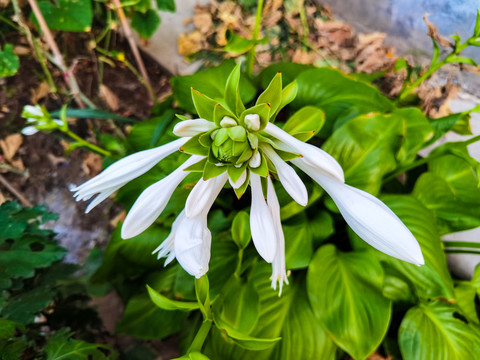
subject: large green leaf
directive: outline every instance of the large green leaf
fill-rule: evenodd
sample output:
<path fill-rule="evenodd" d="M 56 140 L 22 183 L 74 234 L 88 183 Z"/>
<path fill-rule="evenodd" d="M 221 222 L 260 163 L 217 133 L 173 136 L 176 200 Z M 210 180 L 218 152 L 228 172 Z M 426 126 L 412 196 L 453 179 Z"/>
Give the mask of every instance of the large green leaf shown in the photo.
<path fill-rule="evenodd" d="M 93 17 L 92 4 L 92 0 L 58 0 L 55 5 L 49 1 L 39 1 L 38 5 L 47 24 L 51 30 L 55 30 L 79 32 L 90 31 Z M 31 17 L 35 19 L 33 13 Z"/>
<path fill-rule="evenodd" d="M 351 111 L 354 107 L 356 115 L 377 111 L 386 112 L 393 110 L 393 104 L 374 87 L 351 78 L 334 69 L 328 68 L 318 68 L 311 70 L 304 71 L 297 76 L 298 91 L 297 96 L 292 105 L 297 108 L 305 106 L 316 106 L 322 109 L 326 115 L 326 122 L 325 127 L 327 131 L 332 129 L 335 121 L 344 113 L 350 113 L 349 118 L 354 114 Z"/>
<path fill-rule="evenodd" d="M 403 142 L 397 154 L 397 160 L 402 165 L 413 161 L 416 157 L 417 153 L 433 135 L 433 130 L 427 118 L 419 108 L 403 108 L 395 111 L 394 113 L 402 118 L 404 123 L 403 132 Z"/>
<path fill-rule="evenodd" d="M 290 270 L 304 268 L 308 266 L 313 255 L 313 238 L 311 230 L 307 225 L 307 220 L 305 216 L 298 215 L 290 221 L 282 226 L 285 238 L 286 262 L 286 267 Z"/>
<path fill-rule="evenodd" d="M 443 302 L 434 302 L 427 305 L 421 305 L 413 308 L 408 311 L 400 326 L 399 335 L 399 343 L 402 354 L 405 360 L 433 360 L 472 359 L 476 357 L 480 350 L 480 339 L 478 335 L 478 330 L 464 322 L 454 306 Z"/>
<path fill-rule="evenodd" d="M 385 268 L 386 276 L 386 292 L 396 290 L 388 287 L 392 285 L 396 287 L 392 280 L 396 279 L 407 285 L 409 292 L 413 294 L 416 298 L 428 299 L 441 297 L 451 299 L 454 297 L 452 280 L 448 270 L 445 255 L 434 215 L 427 209 L 416 199 L 409 195 L 389 195 L 382 198 L 386 205 L 393 210 L 410 230 L 417 240 L 420 245 L 425 261 L 425 265 L 421 266 L 417 266 L 394 258 L 375 250 Z M 407 297 L 409 294 L 400 294 Z M 387 292 L 385 295 L 390 296 Z"/>
<path fill-rule="evenodd" d="M 193 114 L 196 113 L 191 94 L 191 87 L 197 90 L 218 102 L 222 104 L 225 92 L 225 86 L 228 78 L 235 65 L 235 61 L 226 61 L 217 67 L 213 67 L 203 71 L 198 72 L 192 75 L 175 77 L 171 79 L 174 96 L 178 103 L 179 107 Z M 256 89 L 248 79 L 244 76 L 240 78 L 240 84 L 239 89 L 242 100 L 246 103 L 252 100 L 256 93 Z"/>
<path fill-rule="evenodd" d="M 182 329 L 184 319 L 188 316 L 188 312 L 178 311 L 169 311 L 161 309 L 152 302 L 148 295 L 144 294 L 139 294 L 131 298 L 127 304 L 124 314 L 116 326 L 116 332 L 132 336 L 143 339 L 162 339 L 175 333 Z"/>
<path fill-rule="evenodd" d="M 356 117 L 345 124 L 337 130 L 333 134 L 324 144 L 324 150 L 337 159 L 344 169 L 346 182 L 350 185 L 367 191 L 375 195 L 380 189 L 382 182 L 382 176 L 396 168 L 395 156 L 398 146 L 397 141 L 403 130 L 403 119 L 397 115 L 374 114 Z"/>
<path fill-rule="evenodd" d="M 293 358 L 304 359 L 331 359 L 336 349 L 318 321 L 312 321 L 312 311 L 308 303 L 302 278 L 290 278 L 291 286 L 285 286 L 281 296 L 271 288 L 271 266 L 263 262 L 257 264 L 250 275 L 248 281 L 255 285 L 260 301 L 260 311 L 257 324 L 251 335 L 256 338 L 274 339 L 280 336 L 283 338 L 274 347 L 261 351 L 248 351 L 231 342 L 218 331 L 213 331 L 207 340 L 204 353 L 213 359 L 223 359 L 240 360 L 252 358 L 259 360 L 283 360 L 292 359 L 292 354 L 297 354 Z M 305 319 L 309 319 L 307 323 L 303 323 Z"/>
<path fill-rule="evenodd" d="M 477 324 L 480 324 L 480 267 L 477 266 L 474 273 L 473 278 L 469 281 L 460 281 L 455 288 L 455 293 L 458 305 L 468 320 Z"/>
<path fill-rule="evenodd" d="M 387 331 L 391 315 L 391 302 L 382 295 L 383 271 L 379 262 L 366 251 L 343 253 L 339 251 L 332 245 L 325 245 L 318 250 L 313 259 L 308 270 L 307 279 L 307 291 L 314 313 L 334 340 L 336 344 L 347 352 L 355 359 L 364 359 L 373 352 L 380 344 Z"/>
<path fill-rule="evenodd" d="M 453 155 L 446 155 L 433 160 L 429 164 L 429 172 L 422 174 L 416 183 L 413 194 L 429 209 L 437 216 L 442 234 L 465 230 L 480 226 L 480 190 L 478 187 L 478 181 L 475 169 L 470 164 L 458 157 Z"/>

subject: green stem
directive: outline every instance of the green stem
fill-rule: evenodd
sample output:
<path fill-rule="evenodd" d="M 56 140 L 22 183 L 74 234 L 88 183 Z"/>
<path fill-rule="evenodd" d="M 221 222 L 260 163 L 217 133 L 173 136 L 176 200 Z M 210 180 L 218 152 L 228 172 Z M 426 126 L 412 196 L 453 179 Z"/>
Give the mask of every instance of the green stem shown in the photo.
<path fill-rule="evenodd" d="M 235 272 L 234 271 L 234 275 L 238 278 L 240 278 L 241 274 L 242 263 L 243 259 L 244 250 L 243 249 L 239 249 L 238 254 L 238 260 Z"/>
<path fill-rule="evenodd" d="M 446 155 L 443 153 L 439 153 L 437 154 L 428 156 L 424 158 L 422 158 L 410 164 L 400 168 L 394 173 L 390 175 L 383 180 L 384 184 L 395 178 L 399 175 L 404 173 L 410 170 L 425 164 L 432 160 L 441 156 Z"/>
<path fill-rule="evenodd" d="M 476 250 L 472 250 L 456 249 L 445 249 L 445 253 L 446 252 L 450 254 L 465 254 L 480 255 L 480 251 Z"/>
<path fill-rule="evenodd" d="M 446 57 L 446 58 L 439 62 L 430 66 L 428 70 L 413 83 L 408 87 L 405 88 L 400 94 L 396 101 L 397 103 L 402 100 L 408 95 L 414 91 L 417 87 L 427 79 L 441 67 L 446 64 L 446 60 L 448 59 L 450 55 Z"/>
<path fill-rule="evenodd" d="M 307 19 L 305 11 L 304 2 L 302 1 L 301 5 L 300 3 L 300 8 L 299 12 L 300 18 L 302 24 L 303 30 L 303 36 L 304 42 L 308 43 L 309 28 Z"/>
<path fill-rule="evenodd" d="M 444 241 L 444 246 L 450 248 L 450 247 L 463 248 L 471 248 L 480 249 L 480 243 L 467 241 Z"/>
<path fill-rule="evenodd" d="M 16 25 L 16 24 L 0 14 L 0 21 L 2 21 L 6 24 L 10 26 L 18 32 L 21 32 L 21 28 Z"/>
<path fill-rule="evenodd" d="M 263 6 L 264 0 L 259 0 L 257 6 L 256 18 L 253 32 L 252 37 L 254 44 L 252 48 L 248 51 L 246 59 L 246 70 L 248 77 L 252 77 L 255 60 L 256 50 L 256 42 L 258 38 L 260 30 L 261 20 L 263 10 Z"/>
<path fill-rule="evenodd" d="M 70 130 L 66 130 L 66 131 L 62 130 L 64 133 L 79 143 L 84 147 L 86 147 L 104 156 L 110 157 L 112 156 L 110 152 L 90 143 L 87 141 L 83 139 L 71 131 Z"/>
<path fill-rule="evenodd" d="M 203 322 L 193 341 L 188 350 L 187 353 L 194 352 L 201 352 L 204 343 L 209 333 L 212 326 L 213 321 L 211 319 L 207 319 L 203 321 Z"/>

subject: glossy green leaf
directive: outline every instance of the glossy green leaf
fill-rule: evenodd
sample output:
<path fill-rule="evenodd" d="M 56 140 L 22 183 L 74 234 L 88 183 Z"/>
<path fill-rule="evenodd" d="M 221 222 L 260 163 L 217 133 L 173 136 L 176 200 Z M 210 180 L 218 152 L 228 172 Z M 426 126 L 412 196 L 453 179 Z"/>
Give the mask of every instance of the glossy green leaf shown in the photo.
<path fill-rule="evenodd" d="M 54 30 L 80 32 L 87 32 L 91 30 L 92 20 L 93 20 L 92 1 L 90 0 L 77 0 L 73 1 L 69 0 L 60 0 L 54 4 L 49 1 L 39 1 L 38 5 L 44 18 L 50 30 Z M 31 18 L 38 24 L 32 12 Z"/>
<path fill-rule="evenodd" d="M 373 114 L 356 117 L 338 129 L 324 144 L 323 149 L 336 158 L 344 170 L 346 182 L 350 185 L 366 191 L 374 195 L 380 190 L 383 176 L 396 168 L 397 141 L 403 130 L 403 119 L 397 115 Z"/>
<path fill-rule="evenodd" d="M 480 338 L 477 332 L 459 316 L 457 308 L 452 305 L 438 301 L 425 305 L 420 305 L 409 310 L 402 321 L 399 331 L 399 343 L 402 355 L 407 360 L 439 360 L 462 359 L 469 359 L 480 351 Z"/>
<path fill-rule="evenodd" d="M 404 124 L 404 128 L 402 136 L 403 140 L 399 150 L 396 155 L 399 164 L 407 164 L 415 160 L 418 152 L 422 147 L 424 147 L 428 140 L 433 136 L 434 132 L 427 118 L 419 108 L 403 108 L 395 111 L 394 114 L 402 118 Z"/>
<path fill-rule="evenodd" d="M 297 94 L 298 88 L 296 80 L 295 80 L 291 82 L 282 90 L 282 95 L 281 102 L 273 118 L 275 118 L 278 113 L 287 105 L 291 103 L 295 98 Z"/>
<path fill-rule="evenodd" d="M 283 130 L 289 133 L 297 138 L 302 141 L 307 141 L 317 133 L 322 127 L 325 121 L 325 115 L 322 110 L 312 106 L 307 106 L 302 108 L 293 114 L 287 121 L 283 127 Z"/>
<path fill-rule="evenodd" d="M 240 92 L 240 74 L 241 76 L 240 68 L 241 64 L 239 62 L 232 71 L 227 80 L 225 90 L 225 101 L 229 109 L 237 116 L 243 112 L 245 108 L 241 99 Z"/>
<path fill-rule="evenodd" d="M 245 282 L 234 275 L 227 282 L 222 290 L 220 298 L 216 300 L 215 304 L 213 308 L 214 321 L 219 324 L 227 325 L 228 329 L 233 329 L 244 335 L 249 335 L 256 326 L 260 309 L 259 296 L 255 288 L 252 283 Z"/>
<path fill-rule="evenodd" d="M 199 302 L 190 302 L 173 300 L 166 297 L 161 294 L 152 288 L 148 284 L 147 289 L 151 300 L 157 306 L 162 309 L 167 310 L 179 310 L 190 311 L 195 310 L 200 308 Z"/>
<path fill-rule="evenodd" d="M 426 145 L 430 145 L 440 138 L 449 131 L 457 129 L 461 133 L 465 133 L 465 129 L 467 133 L 471 133 L 469 123 L 470 119 L 470 115 L 467 113 L 457 113 L 438 118 L 430 119 L 430 124 L 434 130 L 434 134 L 432 138 L 428 141 Z"/>
<path fill-rule="evenodd" d="M 339 251 L 332 245 L 325 245 L 318 250 L 311 263 L 307 275 L 307 291 L 314 313 L 334 340 L 336 344 L 357 359 L 364 359 L 373 352 L 379 346 L 387 331 L 391 315 L 391 302 L 382 295 L 383 273 L 381 266 L 368 252 L 357 252 L 343 253 Z"/>
<path fill-rule="evenodd" d="M 239 248 L 239 249 L 243 249 L 247 247 L 251 239 L 250 224 L 250 219 L 249 214 L 244 211 L 239 211 L 235 216 L 233 221 L 231 230 L 232 234 L 232 238 L 233 240 Z"/>
<path fill-rule="evenodd" d="M 470 164 L 458 157 L 453 155 L 446 155 L 433 160 L 429 164 L 429 172 L 422 174 L 416 183 L 413 194 L 429 209 L 437 216 L 441 233 L 447 233 L 465 230 L 480 226 L 480 219 L 478 215 L 480 208 L 480 192 L 476 171 Z"/>
<path fill-rule="evenodd" d="M 220 103 L 224 103 L 225 87 L 228 78 L 235 65 L 235 61 L 225 61 L 219 66 L 210 68 L 206 70 L 198 72 L 192 75 L 175 77 L 171 78 L 173 93 L 179 107 L 191 113 L 195 113 L 195 108 L 191 96 L 191 87 L 210 97 L 215 101 Z M 256 94 L 256 89 L 246 77 L 240 77 L 239 88 L 241 98 L 244 103 L 251 101 Z"/>
<path fill-rule="evenodd" d="M 132 28 L 142 37 L 147 39 L 151 37 L 155 32 L 158 28 L 161 22 L 161 19 L 156 10 L 152 9 L 148 9 L 145 13 L 139 12 L 134 12 L 132 17 L 131 24 Z"/>
<path fill-rule="evenodd" d="M 257 105 L 264 103 L 270 104 L 271 111 L 270 112 L 270 117 L 273 117 L 280 105 L 282 100 L 282 77 L 281 73 L 277 73 L 268 86 L 259 96 L 256 103 Z"/>
<path fill-rule="evenodd" d="M 345 111 L 349 111 L 351 107 L 356 107 L 357 115 L 375 111 L 386 112 L 391 111 L 393 107 L 392 103 L 385 97 L 374 87 L 359 81 L 350 78 L 337 70 L 329 68 L 319 68 L 302 72 L 297 78 L 298 91 L 295 99 L 292 105 L 296 108 L 300 108 L 306 106 L 315 106 L 320 108 L 325 112 L 326 116 L 325 131 L 330 131 L 337 120 Z"/>
<path fill-rule="evenodd" d="M 121 319 L 116 325 L 116 333 L 124 334 L 142 339 L 162 339 L 176 333 L 182 329 L 183 322 L 189 314 L 184 311 L 173 311 L 170 309 L 159 308 L 157 295 L 161 295 L 158 293 L 151 295 L 152 299 L 146 294 L 142 294 L 136 295 L 129 299 Z M 167 301 L 159 303 L 164 304 L 172 305 L 167 297 Z M 152 303 L 154 297 L 158 303 Z"/>
<path fill-rule="evenodd" d="M 290 221 L 282 225 L 285 238 L 285 246 L 286 268 L 289 270 L 299 269 L 308 267 L 309 264 L 313 255 L 313 238 L 309 228 L 307 225 L 307 218 L 301 214 Z"/>
<path fill-rule="evenodd" d="M 5 44 L 5 45 L 2 51 L 0 47 L 0 78 L 3 78 L 15 75 L 17 73 L 19 66 L 19 61 L 18 56 L 14 54 L 13 49 L 14 51 L 13 45 L 9 44 Z"/>
<path fill-rule="evenodd" d="M 480 267 L 477 266 L 475 270 L 474 274 L 471 280 L 467 281 L 460 281 L 455 288 L 455 294 L 457 301 L 457 303 L 460 308 L 469 321 L 474 322 L 472 323 L 480 324 Z"/>
<path fill-rule="evenodd" d="M 400 279 L 408 285 L 409 292 L 417 298 L 424 299 L 440 298 L 453 299 L 454 297 L 452 280 L 447 267 L 446 257 L 443 250 L 443 246 L 438 229 L 435 216 L 416 199 L 412 196 L 408 195 L 389 195 L 382 198 L 386 205 L 395 212 L 416 238 L 421 248 L 425 261 L 425 265 L 421 266 L 417 266 L 394 258 L 386 255 L 376 250 L 372 250 L 382 262 L 386 273 L 386 282 L 393 278 Z M 390 287 L 396 285 L 392 283 Z M 404 287 L 401 283 L 399 286 Z"/>

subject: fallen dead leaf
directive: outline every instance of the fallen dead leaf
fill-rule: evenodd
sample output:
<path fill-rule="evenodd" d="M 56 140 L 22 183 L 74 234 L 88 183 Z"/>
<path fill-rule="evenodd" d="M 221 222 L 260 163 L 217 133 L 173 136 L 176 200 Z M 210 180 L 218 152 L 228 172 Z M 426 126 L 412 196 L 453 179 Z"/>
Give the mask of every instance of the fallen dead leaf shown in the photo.
<path fill-rule="evenodd" d="M 24 55 L 29 55 L 31 52 L 30 48 L 26 46 L 18 45 L 17 44 L 14 48 L 14 54 L 19 56 Z M 1 3 L 2 0 L 0 0 Z"/>
<path fill-rule="evenodd" d="M 2 192 L 0 190 L 0 205 L 6 202 L 6 199 Z"/>
<path fill-rule="evenodd" d="M 428 21 L 428 18 L 429 14 L 425 14 L 423 18 L 426 25 L 427 25 L 428 29 L 428 36 L 438 42 L 441 46 L 446 47 L 452 45 L 453 45 L 448 39 L 448 38 L 440 36 L 438 32 L 438 29 L 432 22 Z"/>
<path fill-rule="evenodd" d="M 116 227 L 120 221 L 121 222 L 124 221 L 124 220 L 126 216 L 126 212 L 127 211 L 123 210 L 113 218 L 111 219 L 109 223 L 112 228 L 116 228 Z"/>
<path fill-rule="evenodd" d="M 50 88 L 47 82 L 41 82 L 35 89 L 31 89 L 31 103 L 36 104 L 40 100 L 47 96 L 50 92 Z"/>
<path fill-rule="evenodd" d="M 100 95 L 101 97 L 112 111 L 117 111 L 119 108 L 119 100 L 117 96 L 112 92 L 110 88 L 103 84 L 101 84 L 100 87 Z"/>
<path fill-rule="evenodd" d="M 92 153 L 88 153 L 83 160 L 82 164 L 82 168 L 85 173 L 90 177 L 92 177 L 98 174 L 102 171 L 102 158 L 100 155 Z"/>
<path fill-rule="evenodd" d="M 202 49 L 202 40 L 203 38 L 201 33 L 197 30 L 189 34 L 182 33 L 178 38 L 178 52 L 182 55 L 187 56 L 197 52 Z"/>
<path fill-rule="evenodd" d="M 193 18 L 193 22 L 195 27 L 203 34 L 205 34 L 210 33 L 213 29 L 213 23 L 211 14 L 210 14 L 206 12 L 199 12 L 201 13 L 196 13 Z"/>
<path fill-rule="evenodd" d="M 23 139 L 22 135 L 18 134 L 11 134 L 4 139 L 0 141 L 0 147 L 4 156 L 6 160 L 10 162 L 14 157 L 21 145 L 23 141 Z"/>

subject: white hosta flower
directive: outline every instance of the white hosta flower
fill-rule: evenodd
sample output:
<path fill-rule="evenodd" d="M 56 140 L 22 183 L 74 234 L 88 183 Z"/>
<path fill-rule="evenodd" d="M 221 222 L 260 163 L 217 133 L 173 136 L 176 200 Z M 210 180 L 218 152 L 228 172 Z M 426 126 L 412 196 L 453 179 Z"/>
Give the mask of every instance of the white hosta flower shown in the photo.
<path fill-rule="evenodd" d="M 319 148 L 310 144 L 302 142 L 278 127 L 272 123 L 268 123 L 265 129 L 266 133 L 278 139 L 276 145 L 283 150 L 298 153 L 302 156 L 302 160 L 308 164 L 315 167 L 319 171 L 321 171 L 338 180 L 344 183 L 344 175 L 343 170 L 336 160 L 331 155 Z"/>
<path fill-rule="evenodd" d="M 250 215 L 250 224 L 252 239 L 257 250 L 261 257 L 266 261 L 270 263 L 274 260 L 277 245 L 275 227 L 273 220 L 272 215 L 264 198 L 262 188 L 260 177 L 259 175 L 252 173 L 250 179 L 251 184 L 252 200 Z"/>
<path fill-rule="evenodd" d="M 285 244 L 284 235 L 281 223 L 280 214 L 280 208 L 277 196 L 276 195 L 273 184 L 269 176 L 268 180 L 267 201 L 272 217 L 275 229 L 276 243 L 276 253 L 272 265 L 272 287 L 275 291 L 277 287 L 277 281 L 279 284 L 279 296 L 281 295 L 284 283 L 288 284 L 285 261 Z"/>
<path fill-rule="evenodd" d="M 98 199 L 94 199 L 95 206 L 121 187 L 130 181 L 138 177 L 146 172 L 156 165 L 159 161 L 178 150 L 189 138 L 181 138 L 167 144 L 151 149 L 138 152 L 124 158 L 111 165 L 98 175 L 85 183 L 72 189 L 77 200 L 88 200 L 94 195 L 98 193 Z M 90 211 L 94 206 L 92 204 L 88 210 Z"/>
<path fill-rule="evenodd" d="M 308 195 L 307 190 L 304 184 L 298 175 L 293 168 L 289 166 L 286 162 L 282 160 L 278 154 L 274 151 L 270 145 L 262 145 L 261 149 L 262 149 L 267 157 L 271 160 L 277 171 L 280 181 L 285 189 L 294 200 L 298 203 L 303 206 L 307 205 L 308 201 Z"/>
<path fill-rule="evenodd" d="M 144 231 L 155 221 L 165 208 L 173 193 L 180 183 L 188 174 L 184 169 L 202 159 L 200 156 L 192 156 L 173 172 L 166 177 L 150 186 L 142 192 L 128 213 L 122 226 L 121 237 L 127 239 L 136 236 Z"/>
<path fill-rule="evenodd" d="M 24 127 L 21 131 L 22 134 L 28 136 L 36 134 L 39 130 L 34 126 L 26 126 L 28 127 Z"/>
<path fill-rule="evenodd" d="M 194 136 L 200 133 L 206 132 L 215 129 L 215 124 L 211 122 L 204 119 L 194 119 L 192 120 L 185 120 L 178 123 L 174 126 L 173 132 L 176 136 L 183 137 L 189 137 Z"/>
<path fill-rule="evenodd" d="M 409 230 L 396 215 L 385 204 L 375 197 L 368 193 L 345 184 L 328 176 L 318 171 L 314 167 L 307 164 L 300 159 L 296 159 L 291 161 L 310 176 L 314 180 L 325 189 L 337 206 L 347 223 L 358 236 L 375 248 L 389 255 L 416 265 L 423 265 L 424 261 L 421 249 L 415 238 Z"/>
<path fill-rule="evenodd" d="M 212 194 L 218 194 L 225 184 L 227 180 L 228 176 L 225 172 L 217 177 L 206 180 L 200 179 L 194 187 L 190 193 L 186 201 L 185 210 L 187 217 L 192 218 L 198 216 L 207 206 L 211 200 Z"/>

